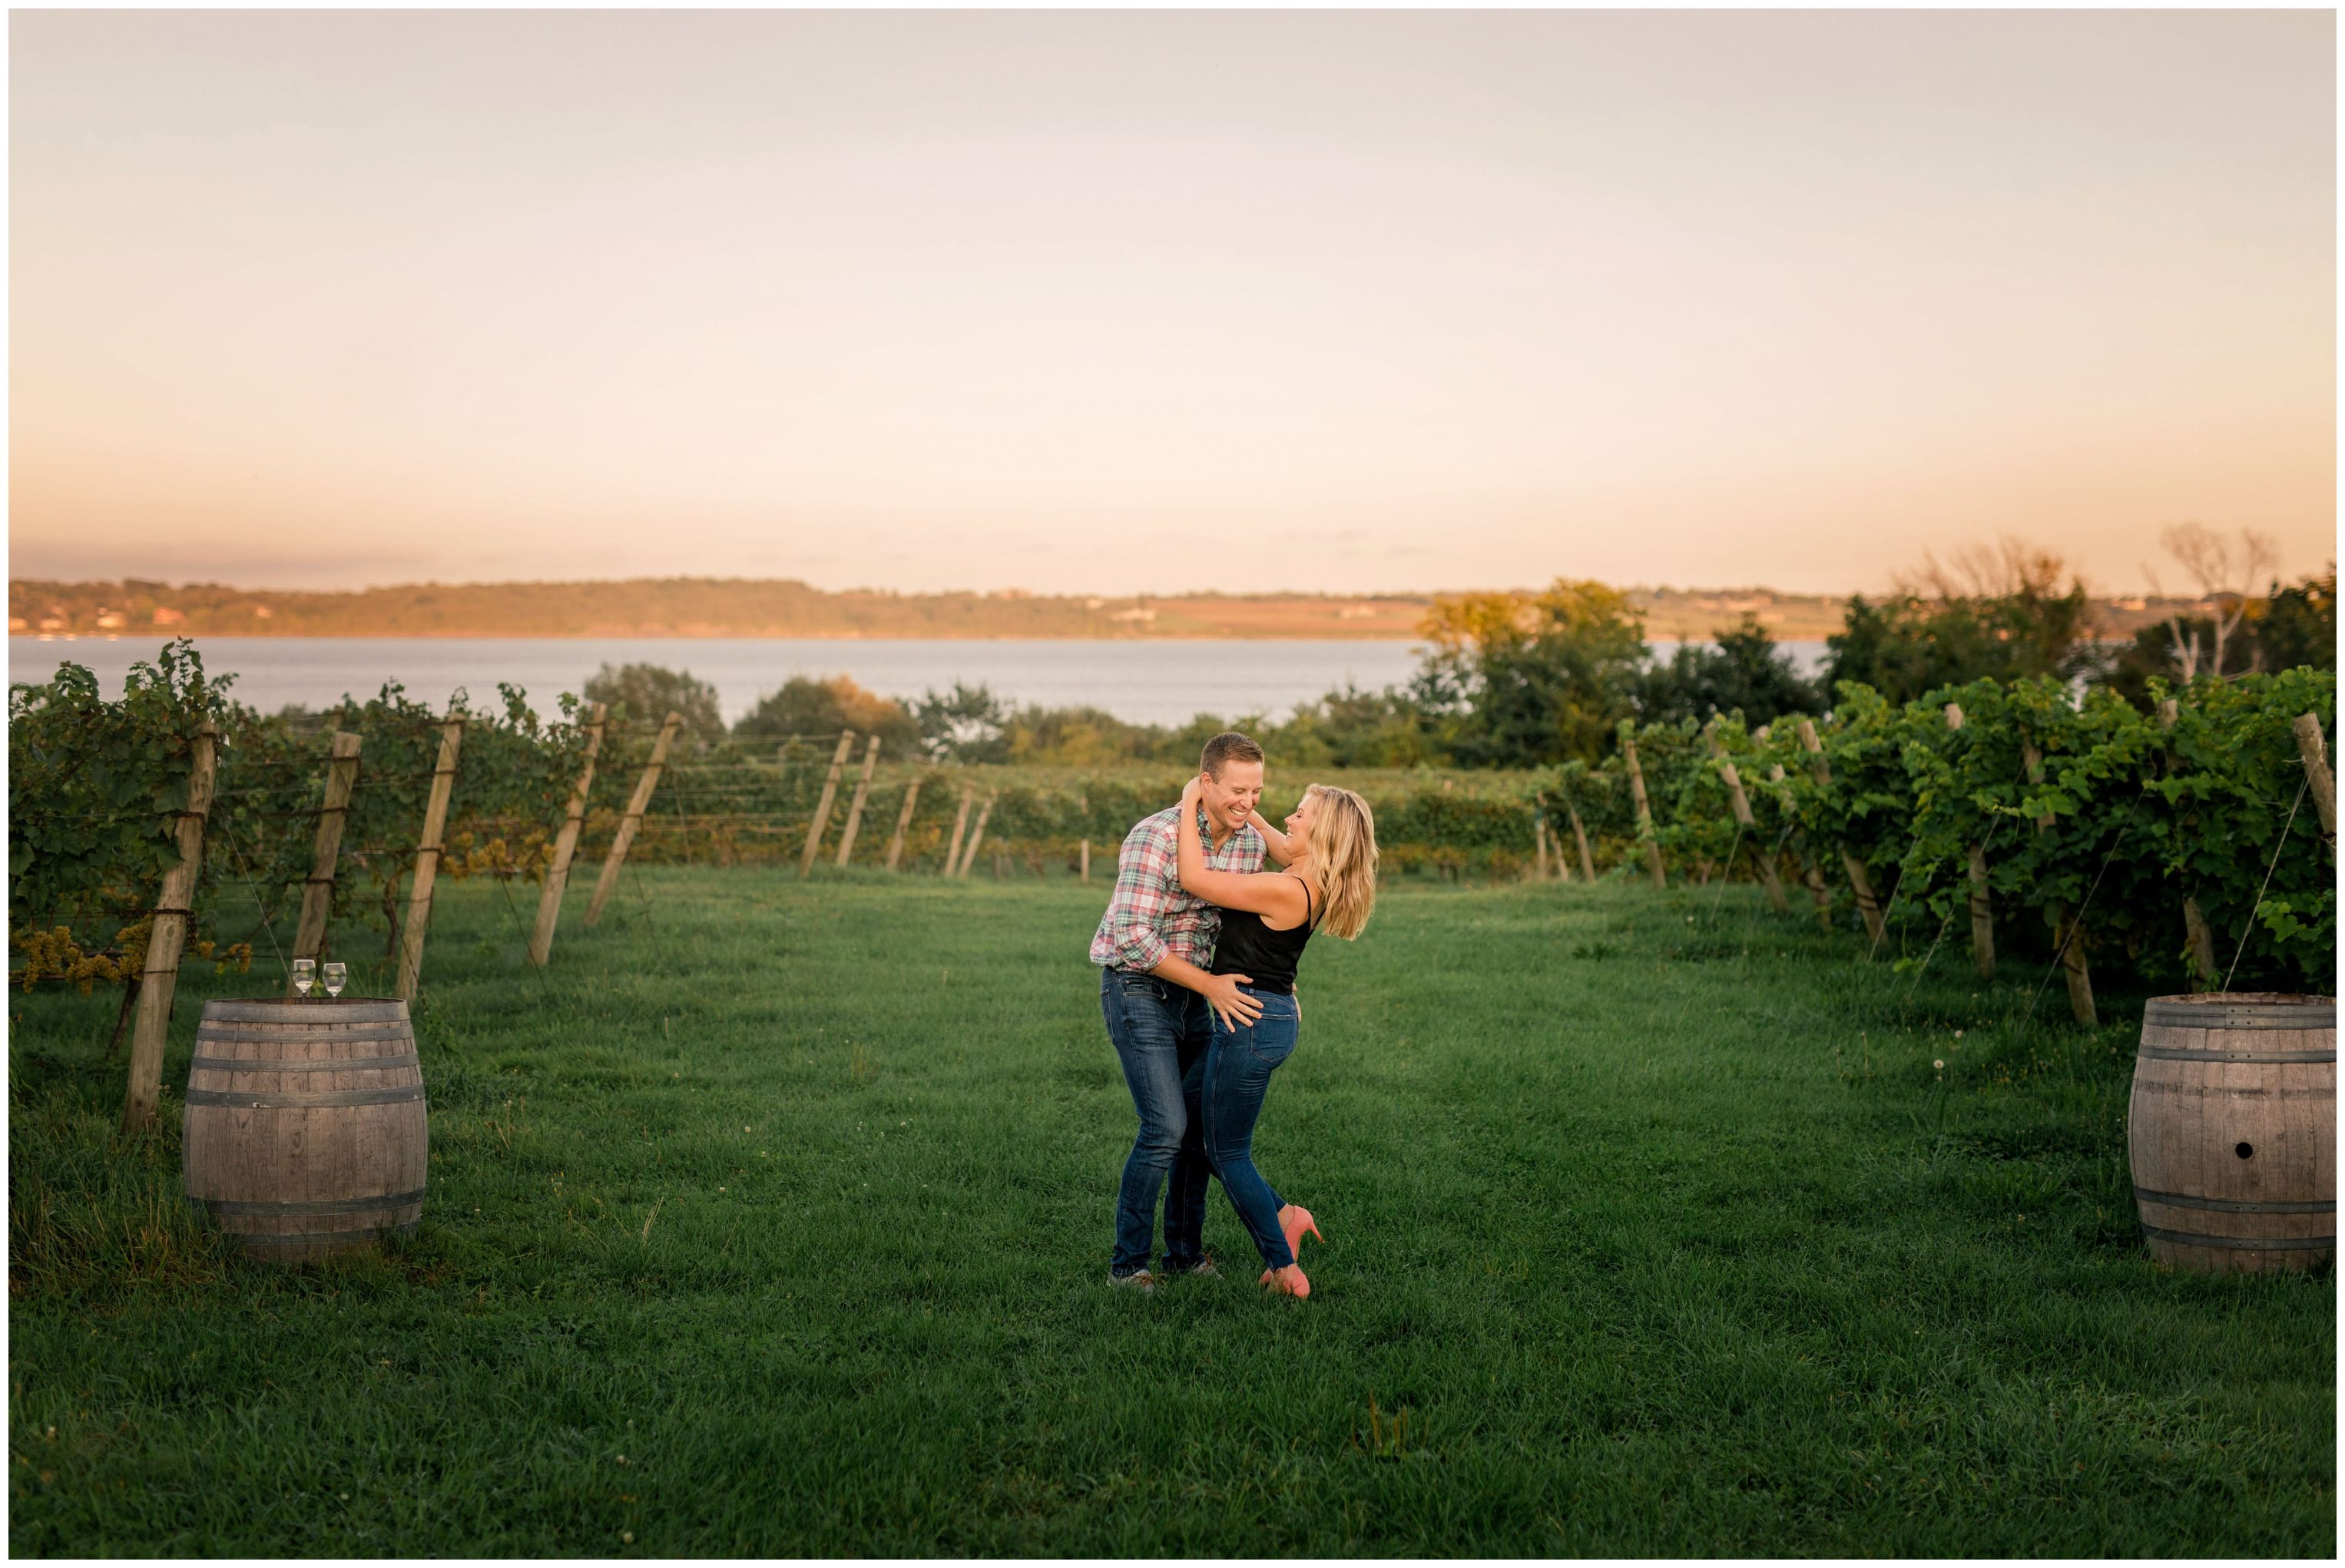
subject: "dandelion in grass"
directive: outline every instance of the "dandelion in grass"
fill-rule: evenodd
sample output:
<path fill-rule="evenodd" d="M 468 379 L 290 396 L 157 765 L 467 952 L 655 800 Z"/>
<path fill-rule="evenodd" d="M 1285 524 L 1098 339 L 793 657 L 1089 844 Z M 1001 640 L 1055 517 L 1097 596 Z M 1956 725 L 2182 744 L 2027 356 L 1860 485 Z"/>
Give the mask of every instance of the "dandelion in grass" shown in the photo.
<path fill-rule="evenodd" d="M 1943 1071 L 1945 1065 L 1944 1058 L 1934 1059 L 1934 1067 L 1938 1070 Z"/>

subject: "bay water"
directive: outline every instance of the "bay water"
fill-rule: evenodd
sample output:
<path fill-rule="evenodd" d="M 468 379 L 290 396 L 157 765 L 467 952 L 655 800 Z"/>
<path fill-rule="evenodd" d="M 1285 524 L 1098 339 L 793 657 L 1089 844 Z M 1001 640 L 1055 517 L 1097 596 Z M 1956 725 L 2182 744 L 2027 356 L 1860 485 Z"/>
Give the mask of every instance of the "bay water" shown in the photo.
<path fill-rule="evenodd" d="M 1203 712 L 1233 720 L 1250 714 L 1282 720 L 1300 704 L 1349 684 L 1371 691 L 1405 682 L 1419 665 L 1423 644 L 1389 641 L 1209 640 L 514 639 L 202 637 L 195 640 L 208 672 L 236 673 L 235 698 L 266 713 L 293 703 L 312 710 L 350 695 L 364 700 L 391 680 L 403 684 L 410 698 L 441 708 L 461 689 L 477 711 L 489 708 L 501 681 L 522 687 L 539 712 L 550 714 L 561 692 L 576 692 L 603 664 L 649 663 L 687 672 L 715 687 L 725 720 L 735 722 L 791 677 L 848 675 L 868 690 L 906 701 L 959 683 L 984 686 L 1019 704 L 1098 707 L 1129 723 L 1177 725 Z M 66 661 L 92 669 L 108 696 L 118 695 L 131 663 L 154 660 L 164 640 L 145 634 L 117 637 L 10 637 L 10 683 L 46 682 Z M 1822 643 L 1786 643 L 1802 672 L 1812 673 L 1825 652 Z"/>

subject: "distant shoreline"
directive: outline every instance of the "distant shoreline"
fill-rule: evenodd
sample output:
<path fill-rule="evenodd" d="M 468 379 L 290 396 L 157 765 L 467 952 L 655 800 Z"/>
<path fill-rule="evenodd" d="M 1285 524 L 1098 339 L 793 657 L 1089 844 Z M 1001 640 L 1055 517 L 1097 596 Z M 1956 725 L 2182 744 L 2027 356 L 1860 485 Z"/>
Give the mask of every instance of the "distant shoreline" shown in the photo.
<path fill-rule="evenodd" d="M 1320 632 L 1313 629 L 1235 634 L 1215 632 L 1088 633 L 1006 632 L 877 632 L 852 631 L 679 632 L 622 627 L 568 632 L 498 632 L 478 631 L 394 632 L 238 630 L 234 631 L 188 630 L 183 627 L 145 627 L 116 632 L 39 632 L 11 629 L 11 641 L 45 642 L 163 641 L 177 637 L 281 641 L 397 642 L 436 641 L 518 642 L 663 641 L 687 642 L 1427 642 L 1423 633 Z M 1657 634 L 1657 641 L 1676 642 L 1683 639 Z"/>
<path fill-rule="evenodd" d="M 1190 642 L 1204 640 L 1419 642 L 1436 594 L 1178 594 L 1159 596 L 1035 595 L 1015 591 L 909 594 L 870 590 L 827 592 L 794 580 L 666 578 L 593 582 L 401 585 L 353 591 L 271 591 L 138 581 L 70 582 L 20 579 L 9 583 L 10 634 L 34 637 L 180 636 L 367 639 L 763 640 Z M 1704 641 L 1750 617 L 1778 642 L 1816 642 L 1841 629 L 1849 595 L 1792 595 L 1760 588 L 1694 590 L 1634 587 L 1623 591 L 1653 642 Z M 2102 635 L 2122 638 L 2190 602 L 2115 598 L 2095 602 Z"/>

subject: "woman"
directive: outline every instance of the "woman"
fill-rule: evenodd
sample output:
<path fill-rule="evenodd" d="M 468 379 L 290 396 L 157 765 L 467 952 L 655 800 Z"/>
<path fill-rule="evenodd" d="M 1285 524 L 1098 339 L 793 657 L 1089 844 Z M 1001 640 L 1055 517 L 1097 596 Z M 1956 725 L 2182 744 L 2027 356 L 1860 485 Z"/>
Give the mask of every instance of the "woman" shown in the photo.
<path fill-rule="evenodd" d="M 1251 819 L 1280 869 L 1247 874 L 1210 869 L 1195 819 L 1203 779 L 1192 779 L 1182 799 L 1178 875 L 1185 890 L 1221 906 L 1223 912 L 1212 974 L 1234 976 L 1263 1010 L 1250 1025 L 1215 1009 L 1200 1101 L 1205 1157 L 1264 1259 L 1262 1283 L 1274 1293 L 1307 1298 L 1309 1284 L 1294 1251 L 1305 1230 L 1323 1240 L 1309 1210 L 1281 1201 L 1253 1163 L 1250 1141 L 1272 1074 L 1295 1047 L 1300 1022 L 1293 985 L 1301 952 L 1315 930 L 1352 940 L 1364 927 L 1373 908 L 1377 859 L 1372 814 L 1360 795 L 1340 788 L 1312 784 L 1280 835 L 1257 814 Z"/>

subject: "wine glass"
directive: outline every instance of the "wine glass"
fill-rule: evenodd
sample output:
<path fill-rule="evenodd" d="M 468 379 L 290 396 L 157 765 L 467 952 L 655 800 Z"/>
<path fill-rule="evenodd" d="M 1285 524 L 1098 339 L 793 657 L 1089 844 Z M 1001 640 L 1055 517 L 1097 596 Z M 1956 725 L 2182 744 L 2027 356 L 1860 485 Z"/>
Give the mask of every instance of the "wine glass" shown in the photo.
<path fill-rule="evenodd" d="M 326 963 L 323 968 L 324 986 L 330 996 L 338 996 L 346 985 L 348 974 L 346 964 L 339 961 Z"/>
<path fill-rule="evenodd" d="M 315 979 L 316 964 L 312 958 L 295 958 L 292 963 L 292 980 L 297 992 L 305 998 L 310 995 Z"/>

